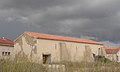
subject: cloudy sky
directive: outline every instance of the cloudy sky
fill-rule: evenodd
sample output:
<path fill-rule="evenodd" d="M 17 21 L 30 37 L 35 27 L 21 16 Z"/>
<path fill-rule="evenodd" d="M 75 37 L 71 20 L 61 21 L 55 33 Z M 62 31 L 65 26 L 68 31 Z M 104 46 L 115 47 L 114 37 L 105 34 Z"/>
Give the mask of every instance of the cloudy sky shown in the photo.
<path fill-rule="evenodd" d="M 20 34 L 25 31 L 33 31 L 45 33 L 61 35 L 66 36 L 80 37 L 98 40 L 99 41 L 103 41 L 107 43 L 109 43 L 120 44 L 120 0 L 0 0 L 0 37 L 4 36 L 10 39 L 14 39 Z"/>

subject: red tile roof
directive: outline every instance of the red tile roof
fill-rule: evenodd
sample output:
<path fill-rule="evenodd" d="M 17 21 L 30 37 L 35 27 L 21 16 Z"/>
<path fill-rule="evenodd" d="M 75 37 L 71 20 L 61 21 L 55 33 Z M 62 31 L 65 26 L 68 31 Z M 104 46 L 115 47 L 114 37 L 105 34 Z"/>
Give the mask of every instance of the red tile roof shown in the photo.
<path fill-rule="evenodd" d="M 101 43 L 96 41 L 84 39 L 78 38 L 69 37 L 61 36 L 53 35 L 40 33 L 34 32 L 25 32 L 25 34 L 28 34 L 30 36 L 42 39 L 46 39 L 57 40 L 66 41 L 77 42 L 86 43 L 93 44 L 104 45 Z"/>
<path fill-rule="evenodd" d="M 14 42 L 8 39 L 4 38 L 0 38 L 0 43 L 9 44 L 14 44 Z"/>
<path fill-rule="evenodd" d="M 120 47 L 110 46 L 104 46 L 105 50 L 107 54 L 116 54 L 120 49 Z"/>
<path fill-rule="evenodd" d="M 109 54 L 115 54 L 120 50 L 116 49 L 106 49 L 106 53 Z"/>

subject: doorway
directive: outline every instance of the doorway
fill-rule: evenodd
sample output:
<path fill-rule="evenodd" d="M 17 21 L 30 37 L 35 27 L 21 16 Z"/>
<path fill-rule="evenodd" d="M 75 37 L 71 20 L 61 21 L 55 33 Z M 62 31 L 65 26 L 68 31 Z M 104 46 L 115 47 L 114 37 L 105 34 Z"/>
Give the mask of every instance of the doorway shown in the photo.
<path fill-rule="evenodd" d="M 43 54 L 43 64 L 50 64 L 51 62 L 51 54 Z"/>

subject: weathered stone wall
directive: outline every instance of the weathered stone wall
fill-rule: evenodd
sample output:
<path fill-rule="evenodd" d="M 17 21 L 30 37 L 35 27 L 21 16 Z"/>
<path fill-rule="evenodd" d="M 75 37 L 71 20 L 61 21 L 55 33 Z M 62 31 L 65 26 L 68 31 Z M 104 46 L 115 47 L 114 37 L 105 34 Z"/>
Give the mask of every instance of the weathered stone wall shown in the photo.
<path fill-rule="evenodd" d="M 42 59 L 42 53 L 51 54 L 52 58 L 51 56 L 51 61 L 54 62 L 68 61 L 77 62 L 85 61 L 86 59 L 87 58 L 87 61 L 89 58 L 89 61 L 93 61 L 93 55 L 91 54 L 95 53 L 93 54 L 98 55 L 98 51 L 100 50 L 97 50 L 103 46 L 101 45 L 89 44 L 81 43 L 69 42 L 63 41 L 49 40 L 42 39 L 38 39 L 37 42 L 38 54 L 39 52 L 38 56 L 39 54 L 41 61 Z M 89 46 L 85 51 L 85 48 L 86 44 L 88 46 Z M 85 59 L 85 56 L 83 55 L 87 55 L 87 56 Z"/>
<path fill-rule="evenodd" d="M 69 51 L 66 45 L 66 43 L 62 42 L 60 44 L 59 42 L 60 48 L 60 57 L 61 61 L 69 61 L 71 57 L 71 56 L 70 53 L 71 55 L 70 51 L 70 49 Z"/>
<path fill-rule="evenodd" d="M 90 46 L 86 45 L 85 47 L 84 56 L 84 61 L 87 62 L 93 62 L 94 60 L 94 59 Z"/>
<path fill-rule="evenodd" d="M 0 46 L 0 59 L 3 58 L 11 58 L 12 60 L 13 56 L 13 53 L 14 47 L 4 46 Z M 10 55 L 8 55 L 8 52 L 10 52 Z M 2 53 L 4 52 L 4 56 Z M 5 53 L 6 51 L 7 53 L 6 55 Z"/>
<path fill-rule="evenodd" d="M 24 34 L 18 38 L 15 42 L 15 47 L 14 45 L 15 50 L 14 48 L 14 54 L 17 55 L 22 55 L 28 57 L 26 58 L 30 58 L 30 60 L 34 60 L 36 58 L 37 50 L 36 43 L 36 39 L 25 34 Z"/>
<path fill-rule="evenodd" d="M 62 61 L 66 61 L 79 62 L 87 60 L 89 61 L 93 61 L 93 56 L 92 54 L 98 55 L 99 54 L 99 48 L 101 48 L 104 46 L 102 45 L 91 44 L 83 43 L 70 42 L 64 41 L 51 40 L 43 39 L 37 39 L 33 37 L 28 36 L 27 34 L 24 34 L 20 36 L 15 42 L 15 51 L 14 49 L 15 54 L 23 54 L 25 55 L 33 61 L 37 61 L 35 62 L 39 61 L 41 64 L 43 61 L 43 54 L 50 54 L 51 56 L 51 62 L 54 63 L 60 63 Z M 100 53 L 102 54 L 104 53 Z M 100 51 L 101 52 L 103 51 Z"/>

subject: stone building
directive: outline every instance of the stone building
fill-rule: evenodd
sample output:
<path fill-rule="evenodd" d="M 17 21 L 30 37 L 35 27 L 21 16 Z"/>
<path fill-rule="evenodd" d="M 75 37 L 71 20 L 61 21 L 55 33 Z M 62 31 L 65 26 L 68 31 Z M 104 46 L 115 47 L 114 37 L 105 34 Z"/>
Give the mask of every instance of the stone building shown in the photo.
<path fill-rule="evenodd" d="M 9 58 L 13 56 L 14 43 L 14 42 L 10 40 L 3 37 L 4 38 L 0 38 L 0 59 L 3 58 Z"/>
<path fill-rule="evenodd" d="M 103 48 L 103 44 L 102 43 L 91 40 L 89 40 L 78 38 L 69 37 L 53 35 L 40 33 L 34 32 L 24 32 L 24 33 L 17 37 L 14 42 L 15 42 L 14 49 L 14 54 L 19 54 L 23 53 L 25 55 L 30 59 L 32 59 L 32 61 L 43 63 L 59 63 L 64 61 L 79 62 L 84 61 L 93 62 L 94 60 L 94 56 L 100 55 L 104 55 L 104 52 L 102 48 Z"/>
<path fill-rule="evenodd" d="M 106 58 L 112 61 L 119 62 L 120 62 L 120 47 L 110 46 L 104 46 L 104 48 L 106 52 Z"/>

